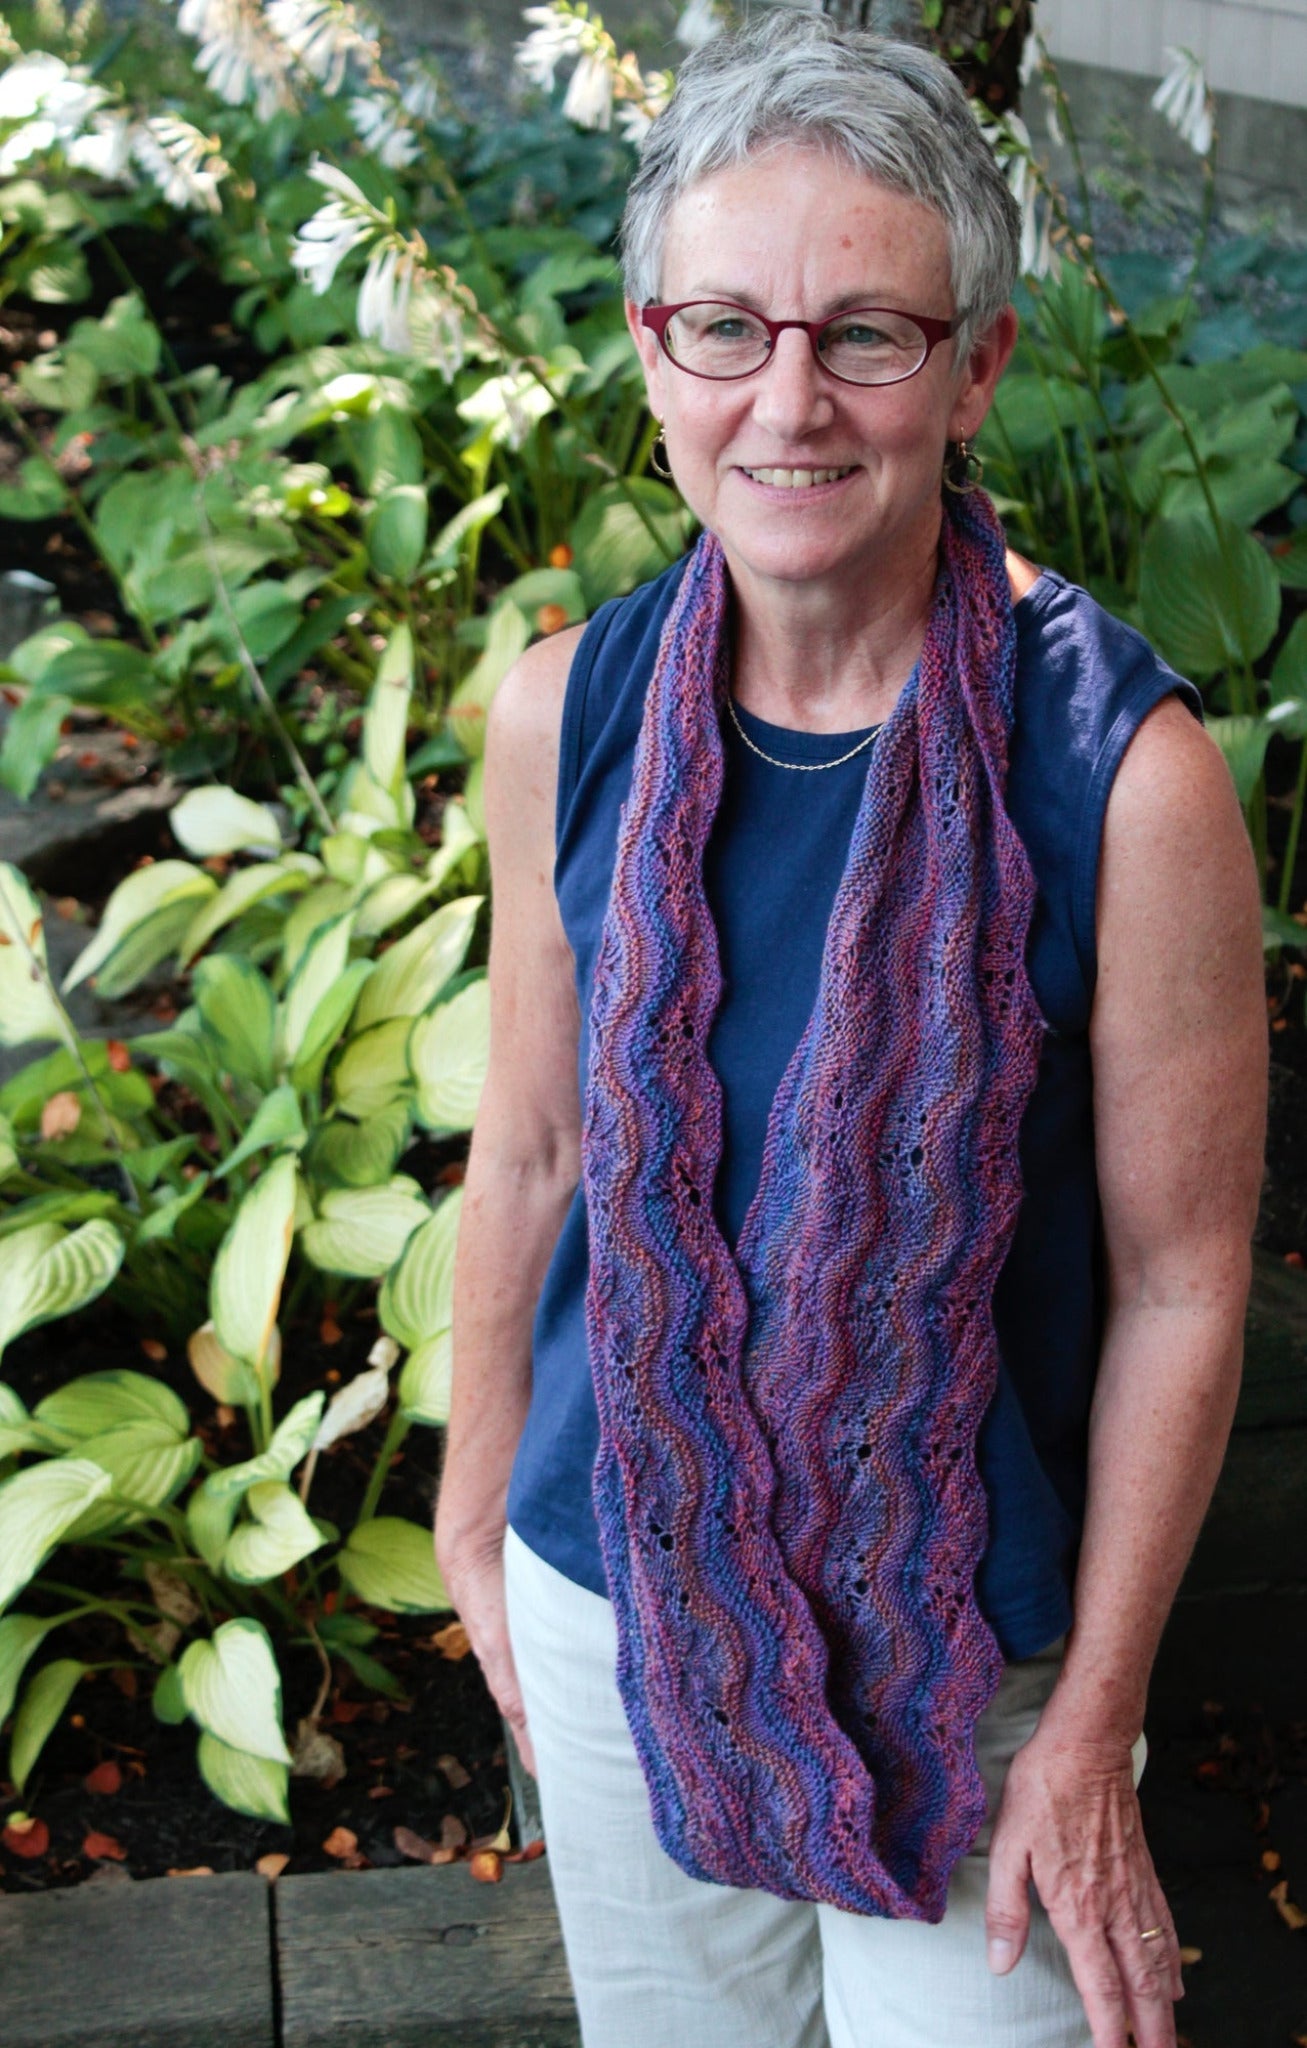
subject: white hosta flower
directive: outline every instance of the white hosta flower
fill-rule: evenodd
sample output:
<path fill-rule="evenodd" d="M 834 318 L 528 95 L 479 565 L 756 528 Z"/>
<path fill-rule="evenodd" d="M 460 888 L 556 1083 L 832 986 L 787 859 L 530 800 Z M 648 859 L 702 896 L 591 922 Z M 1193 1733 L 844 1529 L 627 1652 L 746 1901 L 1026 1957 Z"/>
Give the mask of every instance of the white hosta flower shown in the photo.
<path fill-rule="evenodd" d="M 678 19 L 674 31 L 675 39 L 688 49 L 697 49 L 722 33 L 723 23 L 717 9 L 716 0 L 689 0 Z"/>
<path fill-rule="evenodd" d="M 970 103 L 987 141 L 997 158 L 1022 214 L 1019 262 L 1021 274 L 1037 278 L 1057 273 L 1060 260 L 1052 242 L 1052 207 L 1040 184 L 1029 131 L 1020 116 L 1010 112 L 996 118 L 975 99 Z"/>
<path fill-rule="evenodd" d="M 32 52 L 8 67 L 0 76 L 0 124 L 20 123 L 0 146 L 0 174 L 8 175 L 21 162 L 60 145 L 68 146 L 109 95 L 89 82 L 83 69 L 71 69 L 63 60 L 46 52 Z"/>
<path fill-rule="evenodd" d="M 416 275 L 416 263 L 412 254 L 395 243 L 378 245 L 370 258 L 359 293 L 356 318 L 360 336 L 375 340 L 390 353 L 409 353 L 414 345 L 410 321 L 410 307 Z"/>
<path fill-rule="evenodd" d="M 327 94 L 334 95 L 340 88 L 352 61 L 370 70 L 378 56 L 375 39 L 366 33 L 358 10 L 346 0 L 269 0 L 264 12 L 268 27 L 292 54 L 300 66 L 319 82 Z"/>
<path fill-rule="evenodd" d="M 414 121 L 422 124 L 433 120 L 439 112 L 442 101 L 441 83 L 438 77 L 419 60 L 413 60 L 405 66 L 401 75 L 404 81 L 401 93 L 401 104 Z"/>
<path fill-rule="evenodd" d="M 464 306 L 457 297 L 453 272 L 443 268 L 439 275 L 423 274 L 409 307 L 409 322 L 413 352 L 419 359 L 431 361 L 449 383 L 466 361 L 468 346 Z"/>
<path fill-rule="evenodd" d="M 259 0 L 181 0 L 177 19 L 180 30 L 201 43 L 194 65 L 226 104 L 239 105 L 252 97 L 259 120 L 269 120 L 278 110 L 294 105 L 289 83 L 289 62 L 284 46 L 268 33 Z"/>
<path fill-rule="evenodd" d="M 319 160 L 310 165 L 310 177 L 337 195 L 299 228 L 290 253 L 291 266 L 319 297 L 328 290 L 344 257 L 361 242 L 370 238 L 377 228 L 373 211 L 362 192 L 343 172 Z"/>
<path fill-rule="evenodd" d="M 171 206 L 182 208 L 198 205 L 215 214 L 222 209 L 218 186 L 230 169 L 218 152 L 218 142 L 177 116 L 154 116 L 134 127 L 131 147 L 135 162 Z"/>
<path fill-rule="evenodd" d="M 102 111 L 95 114 L 89 131 L 71 141 L 64 152 L 70 165 L 106 180 L 132 182 L 131 163 L 134 138 L 134 124 L 126 113 L 114 111 Z"/>
<path fill-rule="evenodd" d="M 565 8 L 552 5 L 526 7 L 523 18 L 535 25 L 531 32 L 517 47 L 515 61 L 518 68 L 534 83 L 546 90 L 552 89 L 558 63 L 581 53 L 585 43 L 585 24 Z"/>
<path fill-rule="evenodd" d="M 418 139 L 407 119 L 403 102 L 382 93 L 354 96 L 348 103 L 349 117 L 363 144 L 384 167 L 402 168 L 413 162 L 420 150 Z"/>
<path fill-rule="evenodd" d="M 1164 52 L 1171 66 L 1152 97 L 1151 107 L 1162 114 L 1172 128 L 1196 153 L 1205 156 L 1210 152 L 1214 136 L 1214 102 L 1202 64 L 1188 49 L 1169 47 Z"/>
<path fill-rule="evenodd" d="M 657 117 L 669 104 L 675 75 L 669 70 L 644 74 L 640 82 L 641 90 L 638 96 L 624 99 L 618 103 L 616 118 L 619 131 L 627 141 L 638 149 L 642 147 Z"/>
<path fill-rule="evenodd" d="M 582 128 L 607 131 L 611 125 L 613 100 L 613 68 L 605 53 L 582 53 L 571 78 L 563 105 L 563 114 Z"/>
<path fill-rule="evenodd" d="M 510 368 L 505 374 L 489 378 L 457 407 L 459 415 L 474 426 L 490 428 L 492 442 L 515 450 L 520 449 L 535 424 L 555 408 L 556 400 L 549 390 L 528 370 L 518 365 Z"/>

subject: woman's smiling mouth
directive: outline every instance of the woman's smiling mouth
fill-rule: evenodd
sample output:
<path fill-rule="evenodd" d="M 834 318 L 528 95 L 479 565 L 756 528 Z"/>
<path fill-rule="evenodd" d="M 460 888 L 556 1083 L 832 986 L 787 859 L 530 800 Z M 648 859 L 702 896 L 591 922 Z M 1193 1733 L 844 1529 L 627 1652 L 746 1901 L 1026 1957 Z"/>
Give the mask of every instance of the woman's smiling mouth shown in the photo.
<path fill-rule="evenodd" d="M 826 468 L 751 468 L 741 465 L 743 473 L 758 483 L 775 487 L 795 489 L 838 481 L 851 474 L 857 465 Z"/>

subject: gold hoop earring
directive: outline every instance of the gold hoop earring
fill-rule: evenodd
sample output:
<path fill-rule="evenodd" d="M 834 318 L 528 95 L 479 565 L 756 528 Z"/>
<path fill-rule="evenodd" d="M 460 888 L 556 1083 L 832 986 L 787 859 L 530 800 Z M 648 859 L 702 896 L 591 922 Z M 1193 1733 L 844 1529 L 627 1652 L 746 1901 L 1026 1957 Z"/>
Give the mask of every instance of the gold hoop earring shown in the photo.
<path fill-rule="evenodd" d="M 967 495 L 980 487 L 984 472 L 983 459 L 976 454 L 965 438 L 947 448 L 942 471 L 942 480 L 945 488 L 959 495 Z"/>
<path fill-rule="evenodd" d="M 663 457 L 668 455 L 665 433 L 660 423 L 659 431 L 650 449 L 649 462 L 656 476 L 669 481 L 673 478 L 673 472 L 669 462 L 660 460 L 660 450 Z"/>

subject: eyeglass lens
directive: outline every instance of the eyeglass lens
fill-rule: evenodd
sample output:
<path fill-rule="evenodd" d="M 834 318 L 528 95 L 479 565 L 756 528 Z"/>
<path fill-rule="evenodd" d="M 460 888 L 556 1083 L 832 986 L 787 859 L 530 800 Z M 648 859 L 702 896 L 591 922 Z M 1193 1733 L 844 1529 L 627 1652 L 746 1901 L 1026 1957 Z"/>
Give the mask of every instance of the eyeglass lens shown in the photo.
<path fill-rule="evenodd" d="M 911 319 L 891 312 L 852 312 L 838 316 L 823 327 L 819 344 L 819 360 L 836 376 L 862 385 L 896 382 L 916 372 L 927 352 L 927 340 Z M 761 366 L 772 349 L 766 326 L 746 310 L 729 304 L 698 303 L 677 311 L 666 324 L 665 346 L 674 360 L 696 374 L 713 379 L 742 376 Z"/>

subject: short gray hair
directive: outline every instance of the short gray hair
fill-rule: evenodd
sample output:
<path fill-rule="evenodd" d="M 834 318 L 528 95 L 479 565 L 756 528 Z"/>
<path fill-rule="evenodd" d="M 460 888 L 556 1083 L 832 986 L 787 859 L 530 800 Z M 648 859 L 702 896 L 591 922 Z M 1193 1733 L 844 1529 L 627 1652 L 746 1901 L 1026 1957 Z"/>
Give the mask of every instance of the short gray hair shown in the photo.
<path fill-rule="evenodd" d="M 694 50 L 680 67 L 670 105 L 652 124 L 627 199 L 620 232 L 626 294 L 639 305 L 658 300 L 666 223 L 676 199 L 699 180 L 786 141 L 822 150 L 881 184 L 924 202 L 941 215 L 948 229 L 954 306 L 965 316 L 957 338 L 958 362 L 1008 303 L 1018 274 L 1020 211 L 962 90 L 945 64 L 926 49 L 835 24 L 824 16 L 776 7 Z"/>

